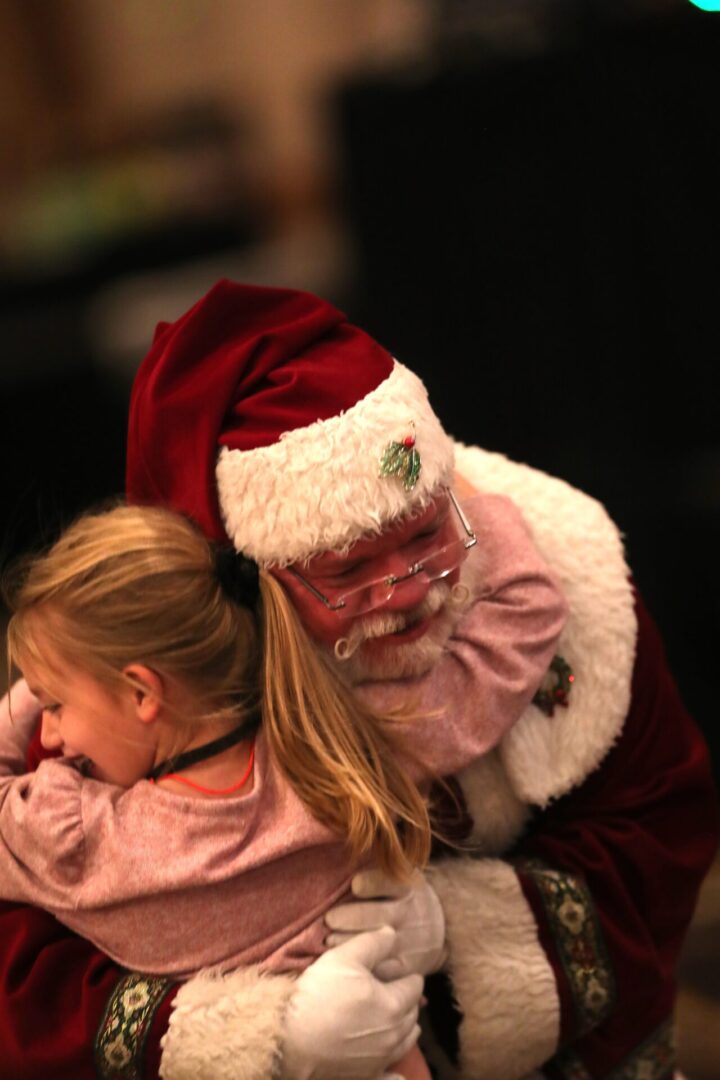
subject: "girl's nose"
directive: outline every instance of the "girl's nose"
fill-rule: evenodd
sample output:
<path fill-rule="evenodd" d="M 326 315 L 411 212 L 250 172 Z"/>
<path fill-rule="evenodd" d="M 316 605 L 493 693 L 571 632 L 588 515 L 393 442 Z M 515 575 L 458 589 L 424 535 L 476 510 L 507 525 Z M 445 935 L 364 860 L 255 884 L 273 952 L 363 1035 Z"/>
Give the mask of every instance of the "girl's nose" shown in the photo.
<path fill-rule="evenodd" d="M 44 749 L 49 750 L 59 749 L 62 744 L 62 740 L 58 728 L 57 720 L 51 713 L 44 711 L 42 715 L 41 734 L 41 743 Z"/>

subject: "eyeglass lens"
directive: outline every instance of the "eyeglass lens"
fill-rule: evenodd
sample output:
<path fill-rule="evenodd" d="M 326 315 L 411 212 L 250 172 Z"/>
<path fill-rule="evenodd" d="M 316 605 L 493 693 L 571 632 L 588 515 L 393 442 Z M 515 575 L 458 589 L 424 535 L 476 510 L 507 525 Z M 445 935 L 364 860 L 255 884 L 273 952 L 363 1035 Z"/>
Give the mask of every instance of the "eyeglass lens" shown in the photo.
<path fill-rule="evenodd" d="M 294 567 L 288 567 L 289 571 L 326 607 L 345 618 L 366 613 L 381 606 L 390 599 L 396 587 L 422 574 L 432 582 L 445 577 L 459 567 L 477 541 L 450 488 L 446 490 L 457 519 L 453 522 L 452 518 L 447 522 L 450 535 L 455 534 L 455 538 L 440 547 L 423 554 L 408 566 L 405 573 L 390 577 L 373 578 L 346 590 L 325 584 L 323 592 Z M 459 527 L 466 533 L 463 539 Z"/>
<path fill-rule="evenodd" d="M 413 566 L 408 567 L 408 572 L 393 579 L 383 578 L 373 580 L 331 597 L 333 603 L 341 607 L 344 615 L 357 615 L 369 612 L 387 602 L 397 589 L 421 574 L 432 582 L 447 576 L 460 566 L 469 553 L 464 540 L 457 540 L 429 554 Z"/>

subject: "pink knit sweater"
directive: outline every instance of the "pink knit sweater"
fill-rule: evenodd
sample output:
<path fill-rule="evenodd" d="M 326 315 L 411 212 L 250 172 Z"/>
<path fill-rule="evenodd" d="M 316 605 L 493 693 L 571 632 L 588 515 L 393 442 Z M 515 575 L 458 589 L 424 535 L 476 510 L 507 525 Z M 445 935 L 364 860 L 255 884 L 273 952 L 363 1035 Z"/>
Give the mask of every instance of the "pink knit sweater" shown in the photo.
<path fill-rule="evenodd" d="M 247 796 L 207 799 L 181 795 L 143 781 L 126 790 L 84 777 L 69 760 L 44 760 L 35 773 L 24 773 L 27 746 L 37 721 L 36 710 L 22 707 L 20 689 L 13 700 L 16 725 L 10 723 L 6 702 L 0 706 L 0 897 L 41 906 L 127 968 L 185 977 L 210 964 L 230 968 L 257 962 L 270 970 L 302 969 L 323 950 L 323 914 L 345 894 L 356 869 L 341 841 L 309 813 L 271 759 L 261 731 L 257 739 L 253 790 Z M 417 778 L 451 774 L 490 750 L 525 709 L 548 667 L 566 617 L 566 605 L 512 502 L 500 496 L 479 496 L 465 506 L 477 530 L 480 579 L 477 599 L 459 622 L 443 656 L 428 676 L 367 685 L 361 691 L 374 706 L 382 709 L 408 699 L 425 711 L 444 709 L 443 715 L 402 724 Z"/>

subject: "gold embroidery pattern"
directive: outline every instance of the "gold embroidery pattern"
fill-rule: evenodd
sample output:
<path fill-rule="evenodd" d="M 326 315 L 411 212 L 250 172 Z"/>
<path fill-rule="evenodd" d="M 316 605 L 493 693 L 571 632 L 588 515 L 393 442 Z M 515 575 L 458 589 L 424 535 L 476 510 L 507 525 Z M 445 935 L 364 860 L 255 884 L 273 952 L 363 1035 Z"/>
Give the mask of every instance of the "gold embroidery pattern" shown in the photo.
<path fill-rule="evenodd" d="M 608 956 L 590 892 L 581 879 L 546 867 L 537 861 L 519 862 L 519 868 L 531 877 L 539 891 L 562 966 L 567 978 L 576 1009 L 578 1023 L 577 1036 L 582 1035 L 596 1026 L 612 1011 L 615 999 L 615 984 Z"/>
<path fill-rule="evenodd" d="M 156 1010 L 172 985 L 169 979 L 131 973 L 119 981 L 111 997 L 96 1037 L 95 1046 L 95 1066 L 99 1080 L 143 1080 L 142 1053 L 149 1028 Z"/>
<path fill-rule="evenodd" d="M 674 1032 L 672 1022 L 668 1020 L 659 1027 L 642 1043 L 636 1048 L 624 1062 L 608 1074 L 605 1080 L 671 1080 L 674 1074 L 676 1063 Z M 571 1051 L 563 1051 L 552 1062 L 557 1066 L 565 1080 L 592 1080 L 591 1075 L 576 1055 Z"/>

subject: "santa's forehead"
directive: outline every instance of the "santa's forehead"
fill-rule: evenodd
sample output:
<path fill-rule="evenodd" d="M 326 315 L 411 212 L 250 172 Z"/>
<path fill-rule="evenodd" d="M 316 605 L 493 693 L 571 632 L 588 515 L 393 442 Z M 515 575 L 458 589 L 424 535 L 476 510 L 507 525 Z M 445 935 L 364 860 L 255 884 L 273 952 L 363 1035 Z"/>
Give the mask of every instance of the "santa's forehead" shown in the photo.
<path fill-rule="evenodd" d="M 404 545 L 417 534 L 446 515 L 449 505 L 448 496 L 443 492 L 434 497 L 424 506 L 398 520 L 387 525 L 381 532 L 361 538 L 344 550 L 322 552 L 312 556 L 304 565 L 310 569 L 328 571 L 336 568 L 341 568 L 348 563 L 368 560 L 385 555 Z"/>

